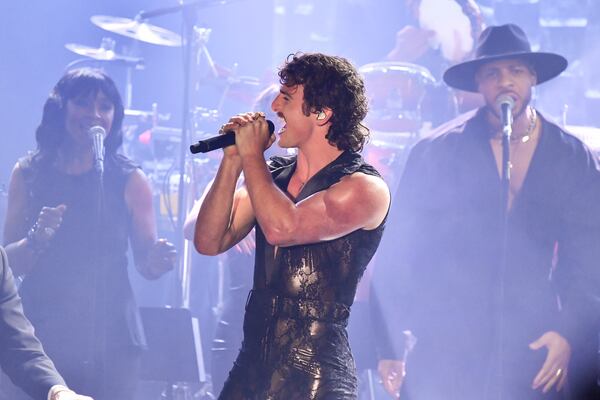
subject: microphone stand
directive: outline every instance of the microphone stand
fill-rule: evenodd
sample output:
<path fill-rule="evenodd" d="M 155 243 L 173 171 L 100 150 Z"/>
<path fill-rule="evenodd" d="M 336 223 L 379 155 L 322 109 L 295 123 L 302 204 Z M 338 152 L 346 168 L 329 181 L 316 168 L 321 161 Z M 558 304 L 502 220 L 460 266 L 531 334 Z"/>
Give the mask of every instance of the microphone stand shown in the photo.
<path fill-rule="evenodd" d="M 501 232 L 502 236 L 501 241 L 501 261 L 499 273 L 498 313 L 498 367 L 499 399 L 504 400 L 504 367 L 503 363 L 505 324 L 504 306 L 505 300 L 505 282 L 508 259 L 508 225 L 510 182 L 511 163 L 510 152 L 510 143 L 512 132 L 512 115 L 509 105 L 508 108 L 509 113 L 502 112 L 502 166 L 501 189 L 501 204 L 502 210 L 501 214 L 502 218 Z M 504 115 L 508 117 L 505 121 Z M 503 108 L 507 106 L 502 104 Z"/>
<path fill-rule="evenodd" d="M 191 247 L 189 242 L 183 238 L 183 227 L 186 214 L 189 208 L 188 196 L 186 192 L 186 173 L 187 157 L 190 139 L 189 128 L 191 124 L 192 114 L 190 108 L 191 69 L 190 64 L 192 59 L 195 30 L 195 23 L 197 8 L 224 3 L 223 0 L 199 0 L 171 7 L 162 8 L 151 11 L 142 11 L 136 17 L 137 21 L 182 11 L 183 90 L 182 121 L 179 160 L 179 175 L 175 240 L 175 246 L 179 256 L 175 288 L 172 297 L 172 305 L 176 308 L 190 308 Z M 184 382 L 167 382 L 167 388 L 165 394 L 168 400 L 174 399 L 176 392 L 185 398 L 191 398 L 190 387 Z"/>
<path fill-rule="evenodd" d="M 186 166 L 188 145 L 190 138 L 189 128 L 192 116 L 190 109 L 190 87 L 192 86 L 190 65 L 192 58 L 195 29 L 194 25 L 198 8 L 224 3 L 224 0 L 196 0 L 190 2 L 170 7 L 166 7 L 148 11 L 142 11 L 136 16 L 136 20 L 144 20 L 178 12 L 182 12 L 182 18 L 183 86 L 182 121 L 179 157 L 179 175 L 175 240 L 175 246 L 179 255 L 179 266 L 177 270 L 177 280 L 172 298 L 172 305 L 176 307 L 189 308 L 190 298 L 189 292 L 190 282 L 190 246 L 183 238 L 183 226 L 186 213 L 189 208 L 186 204 Z"/>
<path fill-rule="evenodd" d="M 97 180 L 97 196 L 95 218 L 95 245 L 92 250 L 96 254 L 92 254 L 92 269 L 90 278 L 93 286 L 93 292 L 91 308 L 93 314 L 91 324 L 92 334 L 89 354 L 90 358 L 86 379 L 90 384 L 97 378 L 97 374 L 101 374 L 99 396 L 105 396 L 109 383 L 106 375 L 107 365 L 107 327 L 106 318 L 108 312 L 106 298 L 108 287 L 108 268 L 105 255 L 106 250 L 104 241 L 105 233 L 104 224 L 106 220 L 106 207 L 104 181 L 104 161 L 95 160 L 94 164 L 95 176 Z"/>

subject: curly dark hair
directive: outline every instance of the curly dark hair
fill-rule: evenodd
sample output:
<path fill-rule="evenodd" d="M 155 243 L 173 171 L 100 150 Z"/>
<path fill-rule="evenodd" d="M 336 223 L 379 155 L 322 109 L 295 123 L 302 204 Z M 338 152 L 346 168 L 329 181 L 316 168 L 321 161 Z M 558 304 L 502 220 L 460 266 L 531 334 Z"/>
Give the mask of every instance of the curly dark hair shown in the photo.
<path fill-rule="evenodd" d="M 330 119 L 331 125 L 326 137 L 330 144 L 341 150 L 361 151 L 369 135 L 369 131 L 361 122 L 367 114 L 368 106 L 363 79 L 351 63 L 344 58 L 317 53 L 298 53 L 290 54 L 278 74 L 280 78 L 280 83 L 286 86 L 304 85 L 304 99 L 303 110 L 305 115 L 319 111 L 325 108 L 329 108 L 334 112 Z"/>
<path fill-rule="evenodd" d="M 66 115 L 66 105 L 68 100 L 101 92 L 105 94 L 115 108 L 113 123 L 111 130 L 105 140 L 105 147 L 106 155 L 114 155 L 123 142 L 122 124 L 124 116 L 124 108 L 120 94 L 113 80 L 101 70 L 88 68 L 82 68 L 69 71 L 63 75 L 51 92 L 43 107 L 42 120 L 36 131 L 37 151 L 37 158 L 49 160 L 55 157 L 57 151 L 63 142 L 67 134 L 65 125 Z"/>

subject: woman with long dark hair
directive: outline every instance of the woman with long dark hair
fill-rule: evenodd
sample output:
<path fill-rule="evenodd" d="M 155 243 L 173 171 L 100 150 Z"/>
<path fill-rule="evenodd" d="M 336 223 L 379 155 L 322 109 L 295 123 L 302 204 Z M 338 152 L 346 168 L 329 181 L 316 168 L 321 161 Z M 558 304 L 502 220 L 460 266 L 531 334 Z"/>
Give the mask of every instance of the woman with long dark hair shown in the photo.
<path fill-rule="evenodd" d="M 175 253 L 173 246 L 164 239 L 157 239 L 150 186 L 143 172 L 130 160 L 117 152 L 122 142 L 121 128 L 124 114 L 122 100 L 112 79 L 100 70 L 78 69 L 66 73 L 55 86 L 44 106 L 42 120 L 36 132 L 37 149 L 17 162 L 13 171 L 10 185 L 4 239 L 13 270 L 23 280 L 20 290 L 26 314 L 31 320 L 45 348 L 71 387 L 99 398 L 132 399 L 135 390 L 140 352 L 145 343 L 143 332 L 127 273 L 127 248 L 130 241 L 137 270 L 146 278 L 155 279 L 173 268 Z M 103 142 L 105 150 L 102 174 L 97 170 L 91 131 L 95 130 L 105 134 Z"/>

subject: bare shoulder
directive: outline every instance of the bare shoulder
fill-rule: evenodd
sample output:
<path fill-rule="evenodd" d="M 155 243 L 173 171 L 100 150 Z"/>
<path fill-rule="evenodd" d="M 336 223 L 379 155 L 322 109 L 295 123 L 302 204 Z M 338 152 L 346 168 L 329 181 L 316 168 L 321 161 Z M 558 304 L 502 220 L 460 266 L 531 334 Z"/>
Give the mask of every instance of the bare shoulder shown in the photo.
<path fill-rule="evenodd" d="M 14 166 L 11 174 L 9 186 L 9 198 L 18 198 L 21 200 L 25 200 L 26 194 L 26 181 L 23 169 L 18 161 Z"/>
<path fill-rule="evenodd" d="M 380 198 L 385 202 L 389 202 L 390 192 L 386 182 L 381 177 L 359 172 L 357 172 L 341 179 L 339 183 L 333 186 L 337 191 L 343 191 L 354 197 L 356 199 L 376 199 Z"/>
<path fill-rule="evenodd" d="M 362 214 L 363 229 L 373 229 L 380 225 L 387 214 L 391 199 L 390 191 L 384 180 L 380 177 L 358 172 L 343 178 L 326 192 L 325 201 L 329 209 L 337 209 L 342 213 Z"/>
<path fill-rule="evenodd" d="M 23 170 L 19 162 L 16 162 L 12 170 L 11 176 L 11 180 L 13 180 L 22 181 L 24 178 L 23 174 Z"/>
<path fill-rule="evenodd" d="M 17 161 L 14 167 L 11 174 L 8 192 L 8 199 L 5 217 L 4 232 L 4 243 L 8 244 L 20 240 L 29 228 L 27 219 L 30 200 L 28 194 L 28 190 L 23 169 Z"/>
<path fill-rule="evenodd" d="M 125 191 L 125 198 L 130 208 L 136 207 L 142 205 L 140 202 L 151 202 L 152 193 L 149 181 L 144 172 L 141 169 L 137 168 L 132 171 L 127 180 Z"/>
<path fill-rule="evenodd" d="M 127 180 L 127 186 L 128 190 L 133 189 L 133 190 L 145 187 L 149 187 L 149 181 L 146 175 L 140 168 L 135 168 L 130 174 Z"/>

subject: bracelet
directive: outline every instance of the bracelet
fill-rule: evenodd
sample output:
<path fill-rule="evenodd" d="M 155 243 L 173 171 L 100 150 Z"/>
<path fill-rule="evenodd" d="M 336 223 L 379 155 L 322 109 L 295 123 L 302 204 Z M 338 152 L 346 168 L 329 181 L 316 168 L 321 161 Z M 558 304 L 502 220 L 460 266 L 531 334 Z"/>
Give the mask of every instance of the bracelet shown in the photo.
<path fill-rule="evenodd" d="M 39 255 L 41 253 L 46 250 L 48 243 L 40 241 L 38 236 L 38 232 L 39 226 L 36 222 L 29 230 L 26 236 L 27 244 L 32 251 L 35 255 Z"/>

